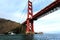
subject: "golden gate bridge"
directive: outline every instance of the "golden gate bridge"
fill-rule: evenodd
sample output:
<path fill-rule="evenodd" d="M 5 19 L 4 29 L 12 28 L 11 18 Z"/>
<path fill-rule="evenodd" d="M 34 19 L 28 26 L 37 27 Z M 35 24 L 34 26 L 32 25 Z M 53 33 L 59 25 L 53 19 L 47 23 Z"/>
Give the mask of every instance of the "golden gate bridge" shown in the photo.
<path fill-rule="evenodd" d="M 34 15 L 33 16 L 33 12 L 32 8 L 33 10 L 32 6 L 32 2 L 29 0 L 28 1 L 28 9 L 27 20 L 21 24 L 26 24 L 26 33 L 34 33 L 34 28 L 33 21 L 36 20 L 41 17 L 46 16 L 44 15 L 50 14 L 48 12 L 52 13 L 53 12 L 59 9 L 60 7 L 60 0 L 57 0 L 55 1 L 51 4 L 45 8 Z"/>

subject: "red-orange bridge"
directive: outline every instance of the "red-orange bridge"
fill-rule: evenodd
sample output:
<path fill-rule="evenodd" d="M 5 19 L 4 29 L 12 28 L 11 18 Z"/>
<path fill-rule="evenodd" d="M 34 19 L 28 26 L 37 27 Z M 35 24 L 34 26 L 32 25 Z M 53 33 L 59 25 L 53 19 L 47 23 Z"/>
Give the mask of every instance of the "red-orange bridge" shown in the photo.
<path fill-rule="evenodd" d="M 34 15 L 33 16 L 32 6 L 32 2 L 31 2 L 28 0 L 28 13 L 27 20 L 21 24 L 25 24 L 27 26 L 26 29 L 26 33 L 34 32 L 34 31 L 33 27 L 34 29 L 33 22 L 33 21 L 38 19 L 39 18 L 43 17 L 44 16 L 57 10 L 60 8 L 60 0 L 57 0 L 52 3 L 45 8 L 40 11 Z M 29 8 L 30 5 L 31 8 Z M 29 12 L 30 11 L 32 12 Z M 29 17 L 30 16 L 32 17 Z"/>

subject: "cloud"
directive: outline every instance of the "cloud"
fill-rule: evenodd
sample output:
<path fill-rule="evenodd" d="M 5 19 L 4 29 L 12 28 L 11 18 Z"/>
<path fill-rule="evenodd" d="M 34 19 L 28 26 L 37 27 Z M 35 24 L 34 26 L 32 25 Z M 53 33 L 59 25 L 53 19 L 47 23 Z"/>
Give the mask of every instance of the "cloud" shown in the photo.
<path fill-rule="evenodd" d="M 22 12 L 17 11 L 17 12 L 13 14 L 14 17 L 18 19 L 18 21 L 16 21 L 21 23 L 25 21 L 27 17 L 27 14 Z M 16 19 L 15 18 L 15 20 L 16 20 Z"/>
<path fill-rule="evenodd" d="M 58 10 L 48 15 L 38 19 L 39 20 L 34 21 L 34 29 L 36 32 L 40 32 L 41 31 L 45 33 L 55 33 L 60 31 L 60 10 Z"/>
<path fill-rule="evenodd" d="M 19 0 L 0 0 L 0 18 L 3 18 L 8 19 L 13 21 L 20 22 L 18 23 L 25 21 L 26 20 L 26 16 L 24 15 L 26 15 L 23 11 L 25 8 L 27 4 L 26 5 L 27 1 L 28 0 L 21 0 L 23 1 Z"/>
<path fill-rule="evenodd" d="M 16 11 L 20 9 L 20 11 L 22 11 L 26 5 L 27 1 L 28 0 L 21 0 L 23 1 L 19 0 L 0 0 L 0 11 L 4 12 L 5 13 L 11 13 Z"/>
<path fill-rule="evenodd" d="M 7 19 L 18 22 L 19 23 L 21 23 L 25 21 L 27 17 L 27 14 L 19 11 L 18 9 L 16 12 L 9 14 L 4 13 L 0 13 L 0 18 L 4 18 Z"/>

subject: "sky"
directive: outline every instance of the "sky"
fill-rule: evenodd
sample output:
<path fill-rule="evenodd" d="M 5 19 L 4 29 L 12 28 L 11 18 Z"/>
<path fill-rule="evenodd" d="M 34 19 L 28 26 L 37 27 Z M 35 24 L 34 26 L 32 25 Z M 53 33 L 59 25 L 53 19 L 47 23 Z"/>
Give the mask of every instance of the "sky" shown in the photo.
<path fill-rule="evenodd" d="M 2 18 L 10 20 L 15 21 L 19 23 L 22 23 L 26 20 L 27 16 L 27 9 L 28 5 L 27 7 L 28 0 L 0 0 L 0 18 Z M 60 16 L 59 12 L 60 14 L 60 9 L 50 14 L 38 19 L 39 20 L 34 21 L 34 31 L 37 32 L 51 33 L 60 33 Z M 50 4 L 56 0 L 31 0 L 33 3 L 33 15 L 34 15 L 39 11 L 43 9 Z"/>

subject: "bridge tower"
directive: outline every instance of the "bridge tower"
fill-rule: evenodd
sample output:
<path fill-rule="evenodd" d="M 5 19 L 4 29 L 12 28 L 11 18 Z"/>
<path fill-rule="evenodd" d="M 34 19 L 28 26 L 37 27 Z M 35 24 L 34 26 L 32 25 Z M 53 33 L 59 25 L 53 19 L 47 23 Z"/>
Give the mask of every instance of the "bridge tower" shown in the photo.
<path fill-rule="evenodd" d="M 29 20 L 32 19 L 33 15 L 32 3 L 30 0 L 28 0 L 28 11 L 27 18 L 27 22 L 26 27 L 27 25 L 26 29 L 26 33 L 34 33 L 34 29 L 33 26 L 34 28 L 33 24 L 33 20 Z"/>

